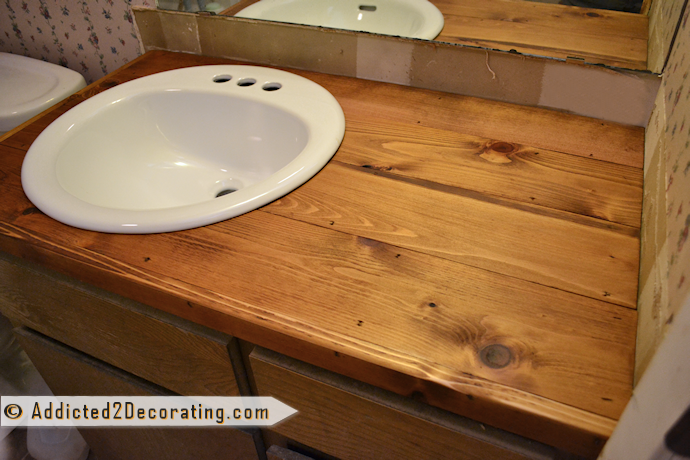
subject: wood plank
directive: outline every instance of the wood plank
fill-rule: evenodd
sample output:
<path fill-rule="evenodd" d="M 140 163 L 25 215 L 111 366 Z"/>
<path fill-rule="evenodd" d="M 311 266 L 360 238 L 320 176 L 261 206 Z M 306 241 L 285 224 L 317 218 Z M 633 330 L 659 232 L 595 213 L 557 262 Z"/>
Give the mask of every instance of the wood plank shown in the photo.
<path fill-rule="evenodd" d="M 520 2 L 500 0 L 488 0 L 480 2 L 469 0 L 432 0 L 444 15 L 445 25 L 437 41 L 478 45 L 489 48 L 562 58 L 580 58 L 587 62 L 642 70 L 646 70 L 648 19 L 645 15 L 536 2 Z"/>
<path fill-rule="evenodd" d="M 343 460 L 369 458 L 398 460 L 415 458 L 460 460 L 499 459 L 509 460 L 554 459 L 555 451 L 548 448 L 488 427 L 481 427 L 479 423 L 451 415 L 361 384 L 262 349 L 257 349 L 249 356 L 260 396 L 272 396 L 297 409 L 298 413 L 276 426 L 274 430 L 303 444 L 311 446 Z"/>
<path fill-rule="evenodd" d="M 420 361 L 418 357 L 392 353 L 389 348 L 373 347 L 367 343 L 321 334 L 309 326 L 290 321 L 285 316 L 277 316 L 271 307 L 254 309 L 252 305 L 224 294 L 206 290 L 180 280 L 177 276 L 171 277 L 120 263 L 109 256 L 103 256 L 87 249 L 75 250 L 75 244 L 84 247 L 83 232 L 75 231 L 82 236 L 66 235 L 68 247 L 52 238 L 44 238 L 5 224 L 0 233 L 12 234 L 12 238 L 0 237 L 0 247 L 27 258 L 31 258 L 81 280 L 133 298 L 174 314 L 266 347 L 277 349 L 320 366 L 396 392 L 472 418 L 594 459 L 615 426 L 615 421 L 587 411 L 465 373 Z M 633 336 L 635 319 L 624 321 Z M 548 305 L 560 305 L 562 301 L 555 299 Z M 335 312 L 343 314 L 340 301 Z M 615 329 L 619 326 L 614 323 L 606 326 Z M 56 223 L 56 228 L 66 228 Z M 570 384 L 579 382 L 577 377 Z M 614 318 L 626 318 L 625 314 Z"/>
<path fill-rule="evenodd" d="M 337 98 L 345 113 L 346 120 L 386 120 L 413 125 L 424 126 L 506 142 L 525 145 L 639 168 L 643 168 L 644 129 L 540 108 L 513 105 L 500 102 L 408 87 L 339 77 L 334 77 L 294 71 L 326 87 Z"/>
<path fill-rule="evenodd" d="M 212 396 L 239 396 L 240 394 L 228 352 L 232 337 L 210 331 L 190 331 L 156 318 L 156 310 L 131 303 L 125 305 L 112 296 L 104 297 L 79 286 L 71 285 L 68 280 L 58 278 L 0 258 L 0 308 L 4 315 L 106 362 L 181 394 Z"/>
<path fill-rule="evenodd" d="M 146 460 L 157 458 L 185 460 L 191 458 L 208 459 L 221 458 L 231 460 L 250 460 L 259 458 L 252 433 L 227 427 L 219 428 L 182 427 L 166 428 L 155 427 L 133 428 L 79 428 L 80 432 L 100 460 Z M 20 342 L 33 362 L 45 378 L 53 393 L 60 396 L 165 396 L 171 393 L 76 351 L 26 328 L 18 328 L 17 333 Z"/>
<path fill-rule="evenodd" d="M 633 308 L 636 307 L 639 236 L 623 227 L 614 232 L 613 224 L 607 224 L 608 228 L 592 227 L 583 222 L 570 222 L 559 216 L 548 216 L 513 207 L 511 203 L 500 204 L 448 193 L 355 170 L 332 162 L 313 179 L 296 191 L 265 207 L 267 212 L 424 253 L 484 269 Z"/>
<path fill-rule="evenodd" d="M 378 354 L 384 360 L 411 359 L 417 369 L 444 368 L 444 373 L 467 373 L 616 419 L 630 397 L 634 348 L 635 311 L 392 246 L 256 211 L 211 227 L 165 235 L 131 236 L 125 239 L 112 235 L 79 232 L 65 227 L 58 236 L 51 236 L 48 245 L 68 252 L 72 258 L 100 259 L 98 264 L 136 276 L 152 273 L 168 276 L 175 290 L 176 279 L 183 279 L 199 292 L 214 291 L 233 306 L 226 312 L 272 328 L 283 329 L 288 322 L 297 336 L 320 336 L 328 343 L 342 343 L 345 349 L 363 347 L 359 353 Z M 509 347 L 514 358 L 508 369 L 490 369 L 480 360 L 479 350 L 497 342 Z M 49 218 L 31 213 L 16 222 L 24 229 Z M 71 248 L 97 247 L 100 255 Z M 151 285 L 162 284 L 157 275 Z M 255 342 L 257 337 L 242 337 Z"/>
<path fill-rule="evenodd" d="M 416 178 L 514 200 L 590 216 L 640 228 L 643 173 L 640 169 L 566 154 L 441 130 L 376 119 L 366 120 L 355 119 L 348 121 L 346 136 L 335 157 L 337 161 L 406 177 Z"/>
<path fill-rule="evenodd" d="M 640 14 L 649 16 L 650 11 L 652 3 L 652 0 L 643 0 L 642 6 L 641 9 Z"/>
<path fill-rule="evenodd" d="M 587 36 L 598 35 L 602 37 L 647 39 L 647 20 L 637 14 L 611 10 L 577 7 L 555 3 L 539 2 L 526 2 L 522 0 L 486 0 L 478 3 L 472 0 L 432 0 L 443 12 L 481 20 L 499 20 L 504 22 L 534 26 L 559 31 L 564 35 L 569 34 Z"/>

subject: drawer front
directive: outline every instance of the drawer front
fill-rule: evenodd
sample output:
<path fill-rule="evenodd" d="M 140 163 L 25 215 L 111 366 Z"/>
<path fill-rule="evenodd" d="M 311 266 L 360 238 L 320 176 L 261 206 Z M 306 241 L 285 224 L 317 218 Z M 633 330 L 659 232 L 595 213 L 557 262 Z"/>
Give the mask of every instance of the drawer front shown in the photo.
<path fill-rule="evenodd" d="M 554 449 L 480 424 L 399 396 L 261 348 L 257 346 L 250 355 L 251 370 L 259 396 L 272 396 L 298 410 L 297 414 L 275 426 L 273 430 L 296 441 L 343 460 L 369 458 L 399 460 L 397 459 L 502 460 L 546 459 L 555 457 Z"/>
<path fill-rule="evenodd" d="M 238 396 L 239 390 L 227 347 L 237 346 L 234 338 L 190 324 L 146 306 L 108 293 L 4 255 L 0 254 L 0 311 L 15 322 L 28 327 L 121 369 L 183 395 L 215 396 Z"/>
<path fill-rule="evenodd" d="M 158 427 L 124 428 L 79 428 L 80 432 L 99 460 L 142 460 L 157 459 L 176 460 L 201 459 L 259 460 L 256 442 L 259 432 L 252 433 L 227 427 L 176 427 L 172 428 Z M 161 396 L 164 391 L 144 381 L 28 329 L 22 327 L 14 330 L 21 344 L 54 393 L 60 396 Z"/>

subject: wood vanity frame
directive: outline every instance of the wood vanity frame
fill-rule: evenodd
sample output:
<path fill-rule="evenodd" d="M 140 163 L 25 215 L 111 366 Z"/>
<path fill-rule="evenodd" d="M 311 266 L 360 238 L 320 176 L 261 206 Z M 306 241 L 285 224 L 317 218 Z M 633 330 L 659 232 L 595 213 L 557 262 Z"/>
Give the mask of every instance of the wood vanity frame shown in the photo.
<path fill-rule="evenodd" d="M 346 116 L 346 134 L 338 153 L 324 169 L 302 187 L 270 205 L 222 223 L 188 231 L 150 235 L 111 235 L 72 228 L 43 215 L 23 195 L 19 175 L 24 154 L 37 135 L 54 119 L 88 97 L 123 82 L 157 72 L 187 66 L 238 62 L 187 54 L 152 51 L 107 76 L 6 135 L 0 143 L 0 250 L 182 319 L 364 383 L 578 455 L 596 458 L 632 393 L 642 192 L 644 129 L 547 110 L 351 78 L 291 70 L 324 86 L 339 100 Z"/>

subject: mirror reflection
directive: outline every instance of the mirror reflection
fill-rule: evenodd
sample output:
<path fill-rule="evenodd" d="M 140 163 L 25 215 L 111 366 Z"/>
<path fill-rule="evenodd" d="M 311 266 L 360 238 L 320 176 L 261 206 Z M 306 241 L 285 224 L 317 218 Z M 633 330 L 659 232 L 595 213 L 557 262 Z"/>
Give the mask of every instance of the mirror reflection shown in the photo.
<path fill-rule="evenodd" d="M 430 40 L 563 59 L 575 59 L 584 62 L 638 70 L 646 70 L 647 46 L 647 17 L 640 13 L 644 0 L 366 0 L 157 0 L 160 9 L 193 12 L 204 11 L 222 15 L 327 27 Z"/>

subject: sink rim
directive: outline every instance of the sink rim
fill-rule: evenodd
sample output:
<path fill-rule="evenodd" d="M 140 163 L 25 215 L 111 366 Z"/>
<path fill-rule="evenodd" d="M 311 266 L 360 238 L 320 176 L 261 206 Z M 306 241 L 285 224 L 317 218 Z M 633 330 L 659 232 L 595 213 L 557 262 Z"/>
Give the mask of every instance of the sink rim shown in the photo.
<path fill-rule="evenodd" d="M 260 17 L 275 7 L 295 3 L 301 3 L 308 0 L 261 0 L 248 6 L 236 13 L 233 17 L 237 17 L 288 23 L 346 30 L 365 32 L 383 35 L 398 36 L 406 38 L 429 40 L 433 40 L 440 34 L 443 29 L 445 22 L 443 15 L 440 11 L 434 4 L 427 0 L 365 0 L 352 2 L 355 3 L 390 3 L 399 2 L 412 7 L 421 12 L 425 25 L 413 34 L 407 35 L 395 34 L 380 32 L 374 30 L 358 29 L 353 27 L 333 26 L 315 23 L 315 21 L 297 21 L 276 19 L 275 17 L 267 18 Z"/>
<path fill-rule="evenodd" d="M 258 208 L 283 196 L 303 184 L 323 168 L 336 152 L 344 136 L 345 122 L 343 111 L 336 99 L 325 89 L 316 83 L 293 73 L 266 67 L 243 65 L 215 65 L 190 67 L 157 73 L 121 84 L 97 94 L 74 107 L 59 117 L 40 134 L 29 149 L 22 165 L 21 180 L 26 195 L 33 204 L 47 215 L 63 223 L 83 229 L 109 233 L 157 233 L 189 229 L 220 222 Z M 288 164 L 267 178 L 228 195 L 194 204 L 168 208 L 137 210 L 118 209 L 88 203 L 66 191 L 59 182 L 56 167 L 62 148 L 70 139 L 69 130 L 84 123 L 88 118 L 105 113 L 104 109 L 124 97 L 165 92 L 167 90 L 181 90 L 222 94 L 246 99 L 275 107 L 301 120 L 308 128 L 309 134 L 305 148 Z M 283 84 L 279 91 L 265 91 L 260 88 L 264 83 L 277 81 Z M 250 87 L 242 87 L 236 84 L 243 77 L 255 78 L 258 83 Z M 214 77 L 230 74 L 234 78 L 222 84 L 213 82 Z"/>

